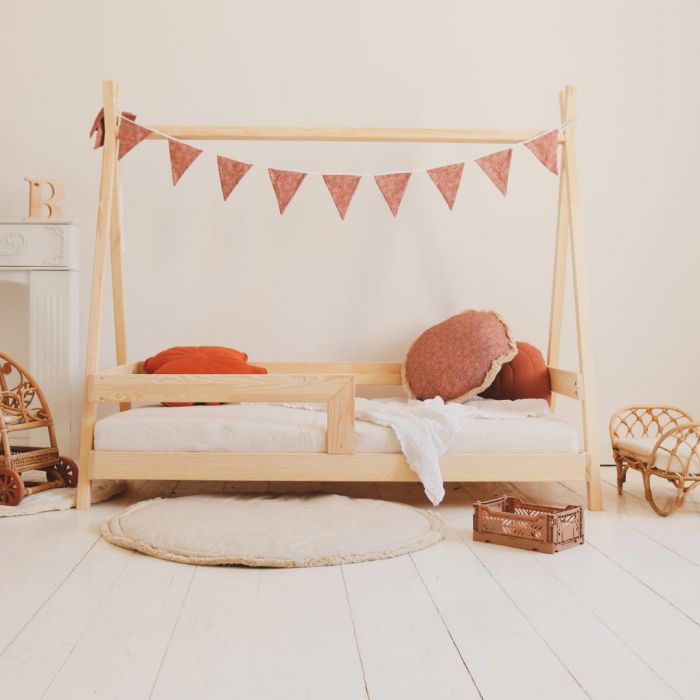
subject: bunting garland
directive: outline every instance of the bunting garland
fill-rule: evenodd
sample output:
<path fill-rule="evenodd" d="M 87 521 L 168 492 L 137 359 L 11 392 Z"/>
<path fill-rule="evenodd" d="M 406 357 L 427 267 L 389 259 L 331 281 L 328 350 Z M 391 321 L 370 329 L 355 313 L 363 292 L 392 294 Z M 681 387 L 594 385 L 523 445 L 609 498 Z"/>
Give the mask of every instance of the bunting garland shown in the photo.
<path fill-rule="evenodd" d="M 217 161 L 221 187 L 224 200 L 225 201 L 251 167 L 253 166 L 250 164 L 227 158 L 221 156 L 217 156 Z"/>
<path fill-rule="evenodd" d="M 431 169 L 427 171 L 428 175 L 435 184 L 445 200 L 450 210 L 452 210 L 461 181 L 464 167 L 464 163 L 459 163 Z"/>
<path fill-rule="evenodd" d="M 356 175 L 322 175 L 323 179 L 335 204 L 341 219 L 343 220 L 357 188 L 361 177 Z"/>
<path fill-rule="evenodd" d="M 152 131 L 139 125 L 133 121 L 122 119 L 120 123 L 119 132 L 119 138 L 118 159 L 122 158 L 137 145 L 147 137 Z"/>
<path fill-rule="evenodd" d="M 411 176 L 418 172 L 425 172 L 437 188 L 450 210 L 453 209 L 462 181 L 465 161 L 433 168 L 372 175 L 392 215 L 397 216 Z M 152 133 L 158 133 L 167 139 L 173 185 L 177 185 L 184 174 L 204 150 L 137 124 L 133 114 L 122 111 L 118 134 L 118 159 L 122 158 Z M 552 174 L 558 175 L 558 155 L 559 135 L 569 125 L 566 123 L 517 144 L 525 146 Z M 363 174 L 329 174 L 313 173 L 321 175 L 341 219 L 344 220 Z M 281 215 L 285 212 L 309 172 L 283 170 L 269 167 L 268 173 Z M 479 157 L 474 161 L 503 195 L 507 195 L 513 147 Z M 216 155 L 223 200 L 227 199 L 254 164 Z M 95 135 L 95 149 L 104 145 L 104 115 L 101 109 L 92 125 L 90 136 Z"/>
<path fill-rule="evenodd" d="M 411 175 L 410 171 L 403 173 L 398 173 L 382 175 L 376 175 L 375 180 L 393 216 L 396 217 Z"/>
<path fill-rule="evenodd" d="M 512 156 L 512 149 L 507 149 L 475 160 L 477 164 L 481 168 L 501 192 L 505 196 L 507 192 L 509 173 Z"/>
<path fill-rule="evenodd" d="M 524 144 L 538 159 L 542 164 L 555 174 L 558 174 L 557 153 L 559 130 L 553 130 L 543 135 Z"/>
<path fill-rule="evenodd" d="M 268 168 L 269 175 L 278 203 L 280 214 L 283 214 L 306 176 L 306 173 Z"/>
<path fill-rule="evenodd" d="M 203 151 L 182 142 L 171 139 L 168 139 L 169 153 L 170 157 L 173 185 L 176 185 L 184 173 L 194 161 Z"/>

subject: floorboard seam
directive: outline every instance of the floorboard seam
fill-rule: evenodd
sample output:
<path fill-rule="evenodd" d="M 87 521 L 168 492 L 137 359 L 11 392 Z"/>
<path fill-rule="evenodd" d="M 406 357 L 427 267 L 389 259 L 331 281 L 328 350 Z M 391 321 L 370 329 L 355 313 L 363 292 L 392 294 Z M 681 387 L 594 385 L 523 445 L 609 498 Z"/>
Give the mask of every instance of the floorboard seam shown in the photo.
<path fill-rule="evenodd" d="M 36 616 L 54 596 L 88 555 L 94 548 L 100 540 L 102 536 L 98 536 L 74 565 L 66 574 L 52 591 L 36 609 L 29 618 L 0 652 L 0 657 L 4 654 Z"/>
<path fill-rule="evenodd" d="M 112 592 L 124 574 L 135 553 L 132 551 L 126 559 L 125 563 L 119 574 L 106 592 L 96 609 L 94 615 L 88 620 L 72 646 L 69 652 L 52 677 L 49 683 L 41 696 L 42 700 L 46 695 L 72 655 L 92 622 L 101 609 L 104 603 Z"/>
<path fill-rule="evenodd" d="M 479 696 L 483 700 L 484 696 L 456 642 L 448 625 L 429 589 L 412 555 L 408 555 L 419 578 L 428 596 L 432 603 L 435 610 L 440 618 L 445 629 L 453 645 Z"/>
<path fill-rule="evenodd" d="M 637 581 L 662 601 L 677 611 L 695 625 L 695 626 L 700 627 L 700 623 L 678 606 L 653 588 L 653 587 L 631 571 L 618 562 L 604 551 L 588 540 L 589 545 L 612 563 Z"/>
<path fill-rule="evenodd" d="M 187 588 L 180 605 L 164 650 L 154 679 L 149 694 L 149 700 L 153 697 L 154 692 L 161 674 L 164 662 L 169 650 L 184 608 L 189 596 L 191 587 L 196 574 L 199 569 L 199 566 L 195 565 L 194 570 L 188 582 Z"/>
<path fill-rule="evenodd" d="M 356 629 L 354 617 L 345 575 L 344 567 L 341 563 L 340 568 L 345 592 L 346 600 L 348 607 L 358 658 L 360 665 L 366 697 L 371 700 L 371 696 L 368 687 L 365 670 Z"/>
<path fill-rule="evenodd" d="M 542 567 L 556 580 L 587 610 L 625 647 L 635 656 L 656 676 L 661 680 L 663 684 L 677 696 L 682 698 L 678 691 L 670 685 L 662 675 L 651 666 L 645 658 L 626 642 L 626 640 L 621 636 L 601 617 L 562 580 L 556 574 L 535 558 L 538 564 Z"/>

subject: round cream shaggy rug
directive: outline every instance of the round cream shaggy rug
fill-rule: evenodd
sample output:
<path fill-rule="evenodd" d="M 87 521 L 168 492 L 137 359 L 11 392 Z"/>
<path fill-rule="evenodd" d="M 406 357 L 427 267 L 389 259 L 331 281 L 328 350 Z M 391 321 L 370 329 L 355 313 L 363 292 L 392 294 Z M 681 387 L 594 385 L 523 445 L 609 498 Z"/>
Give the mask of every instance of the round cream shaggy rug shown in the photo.
<path fill-rule="evenodd" d="M 70 509 L 75 507 L 76 495 L 76 488 L 56 488 L 27 496 L 16 506 L 0 505 L 0 517 L 31 515 L 44 512 Z M 92 482 L 92 504 L 98 503 L 109 499 L 122 492 L 126 487 L 126 482 L 119 480 L 101 480 Z M 27 471 L 23 475 L 27 481 L 45 481 L 45 476 L 44 472 Z"/>
<path fill-rule="evenodd" d="M 300 567 L 333 565 L 394 557 L 423 548 L 444 538 L 444 523 L 437 514 L 398 503 L 328 494 L 302 495 L 197 495 L 164 499 L 158 498 L 137 503 L 104 523 L 102 529 L 104 538 L 117 545 L 153 556 L 178 562 L 202 565 L 239 565 L 263 567 Z"/>

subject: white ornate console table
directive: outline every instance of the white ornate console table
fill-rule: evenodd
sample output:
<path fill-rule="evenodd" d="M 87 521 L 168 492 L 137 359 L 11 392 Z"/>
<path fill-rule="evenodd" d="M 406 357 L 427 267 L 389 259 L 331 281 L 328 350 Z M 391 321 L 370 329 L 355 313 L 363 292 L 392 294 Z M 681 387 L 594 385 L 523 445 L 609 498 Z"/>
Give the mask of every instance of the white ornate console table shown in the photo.
<path fill-rule="evenodd" d="M 74 222 L 49 220 L 24 220 L 20 221 L 0 221 L 0 347 L 9 342 L 10 336 L 20 334 L 24 325 L 26 356 L 17 358 L 36 378 L 46 394 L 54 417 L 59 445 L 63 454 L 75 456 L 78 450 L 79 420 L 78 411 L 81 383 L 79 337 L 79 268 L 78 229 Z M 11 292 L 14 285 L 25 285 L 28 293 L 23 297 Z M 21 298 L 26 298 L 25 309 L 17 309 Z M 32 436 L 32 443 L 41 444 L 40 440 Z M 18 328 L 16 319 L 23 319 Z"/>

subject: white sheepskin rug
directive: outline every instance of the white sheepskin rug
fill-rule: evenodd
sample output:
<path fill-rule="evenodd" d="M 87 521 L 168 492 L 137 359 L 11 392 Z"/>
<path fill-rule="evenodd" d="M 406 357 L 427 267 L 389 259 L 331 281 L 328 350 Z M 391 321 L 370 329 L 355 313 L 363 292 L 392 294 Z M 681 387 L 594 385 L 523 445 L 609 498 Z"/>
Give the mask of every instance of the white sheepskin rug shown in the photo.
<path fill-rule="evenodd" d="M 445 530 L 443 521 L 436 513 L 397 503 L 329 494 L 303 495 L 197 495 L 164 499 L 158 498 L 137 503 L 105 522 L 102 528 L 103 537 L 114 544 L 159 558 L 196 565 L 242 565 L 256 567 L 301 567 L 333 565 L 394 557 L 426 547 L 442 539 Z"/>
<path fill-rule="evenodd" d="M 76 495 L 76 488 L 56 488 L 27 496 L 16 506 L 0 505 L 0 517 L 31 515 L 48 511 L 67 510 L 75 507 Z M 126 488 L 126 482 L 119 480 L 92 481 L 92 504 L 107 500 L 120 493 Z M 45 473 L 30 471 L 22 474 L 26 481 L 45 481 Z"/>

